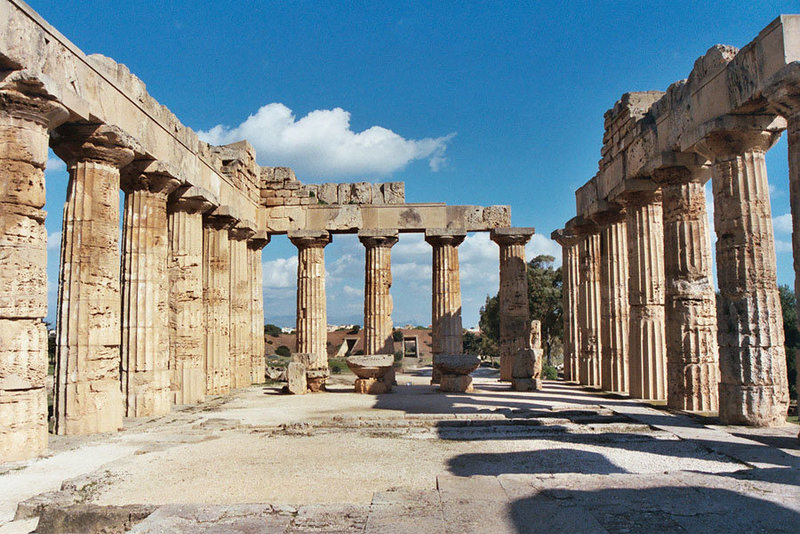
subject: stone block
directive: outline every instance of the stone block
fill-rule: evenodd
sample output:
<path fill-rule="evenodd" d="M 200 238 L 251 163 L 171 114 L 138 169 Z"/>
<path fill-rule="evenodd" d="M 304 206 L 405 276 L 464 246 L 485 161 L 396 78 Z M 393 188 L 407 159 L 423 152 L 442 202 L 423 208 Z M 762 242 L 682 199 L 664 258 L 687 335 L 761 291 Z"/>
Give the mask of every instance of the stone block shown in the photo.
<path fill-rule="evenodd" d="M 351 197 L 351 183 L 341 183 L 337 185 L 337 204 L 346 204 L 350 203 Z"/>
<path fill-rule="evenodd" d="M 354 385 L 354 392 L 361 394 L 383 394 L 391 392 L 391 384 L 388 384 L 385 380 L 374 378 L 356 378 Z"/>
<path fill-rule="evenodd" d="M 472 377 L 469 375 L 442 374 L 440 378 L 440 391 L 447 392 L 468 393 L 473 391 L 472 382 Z"/>
<path fill-rule="evenodd" d="M 380 354 L 376 355 L 351 356 L 346 358 L 346 362 L 351 371 L 359 378 L 368 379 L 372 378 L 376 379 L 384 377 L 392 368 L 393 360 L 393 355 L 389 354 Z"/>
<path fill-rule="evenodd" d="M 359 182 L 351 184 L 351 196 L 350 201 L 357 204 L 370 204 L 372 199 L 372 185 L 368 182 Z"/>
<path fill-rule="evenodd" d="M 512 389 L 515 391 L 525 392 L 528 391 L 540 391 L 542 388 L 542 383 L 541 379 L 523 378 L 512 378 Z"/>
<path fill-rule="evenodd" d="M 515 353 L 512 370 L 512 377 L 515 378 L 525 379 L 534 377 L 536 373 L 536 352 L 532 349 L 521 349 Z"/>
<path fill-rule="evenodd" d="M 461 375 L 467 375 L 479 367 L 480 361 L 478 357 L 474 355 L 464 354 L 434 354 L 433 361 L 434 366 L 440 370 L 442 374 Z"/>
<path fill-rule="evenodd" d="M 286 374 L 288 383 L 287 388 L 289 393 L 298 395 L 305 394 L 308 388 L 306 376 L 306 367 L 302 363 L 294 362 L 295 361 L 289 363 Z"/>
<path fill-rule="evenodd" d="M 405 204 L 404 182 L 388 182 L 383 184 L 382 185 L 383 200 L 385 204 Z"/>
<path fill-rule="evenodd" d="M 338 204 L 338 184 L 334 183 L 326 183 L 320 184 L 317 188 L 317 199 L 321 202 L 328 204 Z"/>

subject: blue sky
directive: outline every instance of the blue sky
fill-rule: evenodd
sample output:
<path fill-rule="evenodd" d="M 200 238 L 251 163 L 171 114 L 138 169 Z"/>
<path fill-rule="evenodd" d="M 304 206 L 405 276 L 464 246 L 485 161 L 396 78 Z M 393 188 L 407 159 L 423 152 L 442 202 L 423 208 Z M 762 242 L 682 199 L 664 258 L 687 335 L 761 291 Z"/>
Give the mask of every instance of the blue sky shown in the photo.
<path fill-rule="evenodd" d="M 292 165 L 302 181 L 405 181 L 408 202 L 444 201 L 450 204 L 511 204 L 514 225 L 536 227 L 538 233 L 527 253 L 561 254 L 547 236 L 574 214 L 574 190 L 596 172 L 603 131 L 603 113 L 626 91 L 663 89 L 689 74 L 694 61 L 716 42 L 742 47 L 779 14 L 798 11 L 796 2 L 581 2 L 193 2 L 29 1 L 31 6 L 86 53 L 101 53 L 125 64 L 147 84 L 148 91 L 186 124 L 212 140 L 228 142 L 246 132 L 258 150 L 261 165 Z M 404 235 L 393 250 L 395 323 L 430 323 L 430 248 L 417 237 Z M 329 319 L 331 323 L 362 322 L 363 249 L 354 236 L 337 236 L 327 248 Z M 484 235 L 475 235 L 461 247 L 464 325 L 474 326 L 485 295 L 497 292 L 497 249 Z M 266 320 L 293 326 L 295 249 L 280 236 L 264 249 Z M 784 139 L 767 155 L 778 249 L 779 282 L 792 284 L 786 143 Z M 55 314 L 58 242 L 66 182 L 65 169 L 55 161 L 47 174 L 50 250 L 51 321 Z M 278 143 L 272 133 L 277 127 L 295 141 Z"/>

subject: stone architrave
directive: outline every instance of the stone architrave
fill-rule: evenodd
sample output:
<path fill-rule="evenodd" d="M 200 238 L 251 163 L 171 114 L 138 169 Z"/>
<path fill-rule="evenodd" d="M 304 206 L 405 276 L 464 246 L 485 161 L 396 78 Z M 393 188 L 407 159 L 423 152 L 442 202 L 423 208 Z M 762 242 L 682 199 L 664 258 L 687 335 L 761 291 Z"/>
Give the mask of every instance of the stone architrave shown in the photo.
<path fill-rule="evenodd" d="M 392 284 L 391 263 L 391 247 L 398 242 L 397 230 L 391 231 L 368 231 L 359 233 L 359 239 L 365 247 L 365 281 L 364 304 L 364 353 L 370 355 L 385 354 L 393 354 L 392 323 L 392 313 L 393 303 L 390 289 Z"/>
<path fill-rule="evenodd" d="M 525 246 L 534 234 L 534 228 L 503 228 L 491 230 L 490 237 L 499 247 L 499 291 L 498 295 L 499 317 L 500 381 L 512 381 L 514 362 L 518 351 L 529 348 L 529 337 L 530 317 L 528 295 L 527 264 L 525 258 Z"/>
<path fill-rule="evenodd" d="M 629 340 L 628 344 L 629 378 L 629 394 L 632 398 L 662 400 L 667 398 L 664 290 L 665 286 L 664 271 L 664 246 L 662 196 L 660 189 L 627 195 L 623 200 L 626 210 L 626 226 L 628 257 Z"/>
<path fill-rule="evenodd" d="M 221 395 L 229 392 L 231 380 L 230 333 L 230 251 L 228 230 L 238 223 L 238 218 L 232 214 L 228 206 L 219 206 L 203 218 L 203 298 L 205 314 L 205 357 L 206 395 Z"/>
<path fill-rule="evenodd" d="M 562 303 L 564 326 L 563 342 L 564 360 L 564 377 L 566 381 L 578 381 L 580 338 L 578 318 L 579 268 L 578 237 L 566 230 L 558 230 L 552 233 L 551 238 L 560 244 L 562 248 Z"/>
<path fill-rule="evenodd" d="M 718 380 L 716 300 L 712 276 L 710 241 L 704 184 L 709 176 L 706 168 L 677 166 L 657 169 L 652 177 L 662 188 L 665 267 L 665 333 L 667 353 L 667 404 L 672 409 L 703 412 L 716 411 L 718 404 Z"/>
<path fill-rule="evenodd" d="M 704 140 L 705 148 L 713 159 L 713 184 L 717 271 L 720 300 L 718 304 L 718 336 L 720 369 L 719 414 L 722 423 L 761 426 L 785 425 L 789 396 L 784 343 L 783 318 L 777 283 L 775 248 L 765 155 L 778 138 L 780 133 L 762 128 L 715 131 Z"/>
<path fill-rule="evenodd" d="M 458 251 L 457 247 L 463 242 L 466 236 L 465 232 L 446 229 L 428 229 L 425 233 L 425 239 L 432 247 L 432 350 L 434 358 L 438 354 L 461 354 L 463 350 L 463 340 L 461 310 L 461 296 Z M 431 384 L 439 383 L 439 372 L 434 361 Z"/>
<path fill-rule="evenodd" d="M 60 275 L 54 412 L 56 434 L 86 434 L 115 431 L 122 427 L 123 403 L 120 386 L 121 301 L 120 287 L 119 210 L 120 169 L 134 159 L 134 140 L 115 127 L 102 125 L 70 124 L 61 127 L 53 137 L 53 149 L 67 164 L 70 175 L 63 218 Z"/>
<path fill-rule="evenodd" d="M 0 184 L 0 274 L 0 463 L 27 459 L 46 449 L 48 432 L 46 379 L 48 363 L 47 348 L 47 330 L 43 320 L 47 313 L 47 233 L 44 226 L 45 182 L 44 172 L 48 151 L 48 131 L 68 118 L 67 110 L 44 91 L 40 84 L 20 73 L 13 73 L 0 84 Z"/>
<path fill-rule="evenodd" d="M 247 241 L 248 251 L 248 263 L 251 294 L 250 313 L 251 358 L 250 367 L 250 384 L 262 384 L 265 380 L 266 367 L 265 350 L 264 325 L 263 290 L 262 249 L 270 242 L 270 236 L 264 231 L 258 231 L 252 238 Z"/>
<path fill-rule="evenodd" d="M 251 386 L 252 345 L 252 319 L 251 314 L 252 292 L 250 285 L 250 276 L 247 240 L 254 235 L 255 230 L 241 223 L 229 230 L 230 264 L 230 333 L 229 350 L 231 365 L 231 389 Z"/>
<path fill-rule="evenodd" d="M 296 326 L 297 344 L 297 353 L 310 355 L 306 373 L 315 372 L 314 379 L 309 373 L 308 388 L 314 390 L 323 389 L 327 374 L 327 321 L 325 279 L 324 247 L 331 242 L 331 234 L 326 231 L 293 231 L 288 234 L 289 239 L 298 249 L 297 292 L 297 322 Z"/>
<path fill-rule="evenodd" d="M 585 225 L 580 230 L 582 237 L 579 246 L 580 279 L 579 290 L 578 322 L 580 327 L 580 349 L 578 367 L 579 384 L 599 387 L 601 383 L 601 368 L 600 364 L 601 350 L 600 299 L 600 234 L 593 225 Z"/>
<path fill-rule="evenodd" d="M 170 247 L 168 269 L 169 303 L 169 359 L 171 399 L 174 404 L 195 404 L 203 401 L 206 391 L 204 342 L 206 334 L 206 316 L 203 304 L 203 214 L 216 207 L 217 203 L 210 193 L 197 187 L 180 188 L 171 195 L 167 204 L 168 232 Z"/>

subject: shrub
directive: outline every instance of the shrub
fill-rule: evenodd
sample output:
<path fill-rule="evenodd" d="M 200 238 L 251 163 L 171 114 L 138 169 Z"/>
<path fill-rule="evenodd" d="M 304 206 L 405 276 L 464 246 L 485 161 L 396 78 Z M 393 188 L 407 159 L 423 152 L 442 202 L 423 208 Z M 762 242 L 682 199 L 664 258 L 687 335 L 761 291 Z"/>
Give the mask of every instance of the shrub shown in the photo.
<path fill-rule="evenodd" d="M 357 334 L 360 330 L 360 325 L 355 325 L 346 333 L 349 334 Z"/>
<path fill-rule="evenodd" d="M 404 356 L 402 351 L 398 351 L 394 353 L 394 362 L 402 362 Z"/>
<path fill-rule="evenodd" d="M 404 336 L 403 337 L 403 332 L 400 330 L 394 330 L 392 334 L 393 341 L 398 342 L 402 341 Z"/>
<path fill-rule="evenodd" d="M 264 329 L 264 334 L 274 337 L 279 337 L 282 332 L 281 328 L 273 324 L 265 324 Z"/>
<path fill-rule="evenodd" d="M 544 362 L 542 370 L 542 379 L 553 380 L 558 379 L 558 372 L 557 368 L 549 364 L 545 363 Z"/>
<path fill-rule="evenodd" d="M 328 363 L 329 369 L 332 374 L 340 374 L 344 372 L 347 372 L 349 368 L 347 366 L 346 362 L 341 359 L 330 359 Z"/>
<path fill-rule="evenodd" d="M 291 351 L 288 346 L 282 345 L 275 350 L 275 354 L 278 355 L 288 357 L 292 356 L 291 355 Z"/>

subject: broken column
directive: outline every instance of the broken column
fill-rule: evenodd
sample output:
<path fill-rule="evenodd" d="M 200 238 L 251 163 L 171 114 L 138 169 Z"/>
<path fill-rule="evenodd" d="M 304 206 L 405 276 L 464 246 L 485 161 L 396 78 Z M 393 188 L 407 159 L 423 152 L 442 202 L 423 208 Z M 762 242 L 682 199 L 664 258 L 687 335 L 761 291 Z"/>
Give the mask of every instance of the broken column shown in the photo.
<path fill-rule="evenodd" d="M 70 175 L 63 218 L 59 294 L 55 399 L 54 406 L 56 434 L 84 434 L 115 431 L 122 427 L 123 407 L 120 385 L 121 297 L 120 293 L 119 208 L 120 168 L 132 161 L 134 156 L 134 141 L 118 128 L 102 125 L 72 124 L 61 127 L 53 138 L 53 149 L 67 164 Z"/>
<path fill-rule="evenodd" d="M 569 381 L 578 381 L 578 367 L 580 344 L 578 314 L 579 273 L 579 259 L 578 246 L 579 238 L 567 230 L 555 230 L 550 237 L 562 246 L 562 304 L 564 325 L 563 342 L 564 364 L 564 380 Z"/>
<path fill-rule="evenodd" d="M 297 292 L 297 322 L 296 326 L 297 346 L 297 353 L 311 355 L 306 368 L 308 389 L 314 391 L 322 390 L 328 375 L 327 356 L 327 323 L 325 281 L 324 247 L 331 242 L 331 234 L 326 231 L 291 231 L 287 234 L 290 240 L 298 249 Z"/>
<path fill-rule="evenodd" d="M 662 188 L 665 271 L 665 331 L 667 354 L 667 404 L 672 409 L 705 412 L 717 410 L 718 375 L 716 331 L 717 327 L 715 295 L 712 277 L 710 241 L 704 184 L 709 177 L 707 168 L 700 166 L 675 166 L 655 170 L 653 178 Z"/>
<path fill-rule="evenodd" d="M 381 354 L 374 354 L 350 356 L 346 358 L 346 363 L 350 369 L 357 377 L 354 383 L 354 392 L 362 394 L 381 394 L 390 392 L 392 385 L 391 373 L 390 372 L 393 368 L 394 359 L 392 354 L 383 353 Z"/>
<path fill-rule="evenodd" d="M 466 236 L 465 232 L 446 229 L 426 229 L 425 239 L 432 247 L 432 350 L 434 357 L 438 354 L 461 354 L 463 350 L 463 340 L 461 310 L 461 296 L 458 251 L 457 247 L 463 242 Z M 434 361 L 431 384 L 439 382 L 439 371 Z"/>
<path fill-rule="evenodd" d="M 231 389 L 251 386 L 252 340 L 252 320 L 250 311 L 252 298 L 250 286 L 250 277 L 248 255 L 247 240 L 254 235 L 253 223 L 241 222 L 229 230 L 230 264 L 230 328 L 229 351 L 231 366 L 231 374 L 230 385 Z"/>
<path fill-rule="evenodd" d="M 393 305 L 390 289 L 392 284 L 391 263 L 391 248 L 398 240 L 397 231 L 383 231 L 360 231 L 358 235 L 361 242 L 365 247 L 365 281 L 364 304 L 364 351 L 366 355 L 387 354 L 393 355 L 392 322 L 392 309 Z"/>
<path fill-rule="evenodd" d="M 511 381 L 514 362 L 518 351 L 528 348 L 530 317 L 528 295 L 527 264 L 525 258 L 525 247 L 534 232 L 534 228 L 501 228 L 491 230 L 490 238 L 499 245 L 499 291 L 498 295 L 499 317 L 500 381 Z"/>
<path fill-rule="evenodd" d="M 205 355 L 206 395 L 219 395 L 228 393 L 230 389 L 231 361 L 229 352 L 230 334 L 230 251 L 228 230 L 240 220 L 232 214 L 229 206 L 219 206 L 205 216 L 203 222 L 203 298 L 205 314 Z"/>
<path fill-rule="evenodd" d="M 661 400 L 667 398 L 664 290 L 664 251 L 662 194 L 659 189 L 628 194 L 622 201 L 626 209 L 626 227 L 628 258 L 629 339 L 628 345 L 629 377 L 629 393 L 632 398 Z"/>
<path fill-rule="evenodd" d="M 194 404 L 203 401 L 206 391 L 205 360 L 204 347 L 206 332 L 206 317 L 203 301 L 203 214 L 216 207 L 217 203 L 209 192 L 197 187 L 183 187 L 171 195 L 167 204 L 168 232 L 170 247 L 168 269 L 169 303 L 169 358 L 171 399 L 174 404 Z"/>
<path fill-rule="evenodd" d="M 170 381 L 168 344 L 169 340 L 168 280 L 167 271 L 168 254 L 167 217 L 166 211 L 167 197 L 180 183 L 161 163 L 149 161 L 129 165 L 122 177 L 121 187 L 125 192 L 122 253 L 122 333 L 120 375 L 125 415 L 131 417 L 162 415 L 170 411 Z"/>
<path fill-rule="evenodd" d="M 575 228 L 576 232 L 582 236 L 579 245 L 579 255 L 580 273 L 578 319 L 580 330 L 580 345 L 578 372 L 579 384 L 600 387 L 601 381 L 601 371 L 600 362 L 601 352 L 600 337 L 601 333 L 600 316 L 600 274 L 599 270 L 600 252 L 600 236 L 597 228 L 583 219 L 581 225 Z"/>
<path fill-rule="evenodd" d="M 250 315 L 251 357 L 250 370 L 251 376 L 249 381 L 253 384 L 262 384 L 265 380 L 266 367 L 265 352 L 264 325 L 263 290 L 262 255 L 262 249 L 270 242 L 270 236 L 264 231 L 257 231 L 253 237 L 248 240 L 248 263 L 251 294 Z"/>
<path fill-rule="evenodd" d="M 48 332 L 43 320 L 47 312 L 47 233 L 44 226 L 45 182 L 44 171 L 48 153 L 48 130 L 66 120 L 68 111 L 46 93 L 40 84 L 21 73 L 8 74 L 0 86 L 0 184 L 0 271 L 0 463 L 25 459 L 35 456 L 47 447 L 47 401 L 46 382 L 48 363 Z"/>
<path fill-rule="evenodd" d="M 783 319 L 776 277 L 776 260 L 765 153 L 778 139 L 780 130 L 760 129 L 755 119 L 751 131 L 749 121 L 739 129 L 725 129 L 713 133 L 704 140 L 705 148 L 713 159 L 713 184 L 718 281 L 720 301 L 718 305 L 718 335 L 720 374 L 719 397 L 719 415 L 722 423 L 772 426 L 785 424 L 789 398 L 784 344 Z M 745 122 L 743 116 L 737 122 Z"/>

